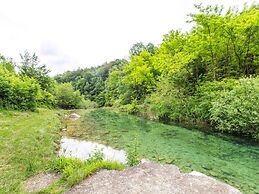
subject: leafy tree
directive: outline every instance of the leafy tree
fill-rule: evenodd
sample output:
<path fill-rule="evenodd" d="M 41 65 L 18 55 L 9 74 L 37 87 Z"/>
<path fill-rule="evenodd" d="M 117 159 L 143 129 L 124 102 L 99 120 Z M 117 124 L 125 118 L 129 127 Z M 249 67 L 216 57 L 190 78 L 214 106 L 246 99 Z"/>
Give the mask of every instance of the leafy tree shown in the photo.
<path fill-rule="evenodd" d="M 152 54 L 156 53 L 155 52 L 156 47 L 151 43 L 149 43 L 145 46 L 142 42 L 137 42 L 139 43 L 135 43 L 130 49 L 130 55 L 137 56 L 138 56 L 142 53 L 140 52 L 146 51 Z"/>
<path fill-rule="evenodd" d="M 125 93 L 127 89 L 126 89 L 122 83 L 123 75 L 124 75 L 123 71 L 117 70 L 114 71 L 112 71 L 109 76 L 105 83 L 105 93 L 106 105 L 110 106 L 111 105 L 115 105 L 117 101 L 118 103 L 120 100 L 120 96 L 124 93 Z"/>
<path fill-rule="evenodd" d="M 20 67 L 19 65 L 19 73 L 21 77 L 28 77 L 36 79 L 40 85 L 42 90 L 51 91 L 53 88 L 53 83 L 52 79 L 48 76 L 48 73 L 51 71 L 47 69 L 45 65 L 41 65 L 39 64 L 39 60 L 36 54 L 35 53 L 32 55 L 27 51 L 26 50 L 22 56 L 22 54 L 20 55 L 22 60 L 21 65 Z"/>
<path fill-rule="evenodd" d="M 0 54 L 0 67 L 1 69 L 5 69 L 10 72 L 15 72 L 15 64 L 12 59 L 4 57 L 4 56 Z"/>
<path fill-rule="evenodd" d="M 130 55 L 135 55 L 136 56 L 140 55 L 140 53 L 144 51 L 146 49 L 145 45 L 141 42 L 137 42 L 139 43 L 135 43 L 130 49 Z"/>
<path fill-rule="evenodd" d="M 131 62 L 126 66 L 125 67 L 124 71 L 125 75 L 122 80 L 122 84 L 127 88 L 127 92 L 125 93 L 123 98 L 128 102 L 135 99 L 137 100 L 141 100 L 142 99 L 149 93 L 154 89 L 155 83 L 156 70 L 153 66 L 152 62 L 152 58 L 151 54 L 146 51 L 144 51 L 138 56 L 132 56 L 131 58 Z"/>
<path fill-rule="evenodd" d="M 150 43 L 148 43 L 145 48 L 146 48 L 146 51 L 152 54 L 155 54 L 156 46 L 155 48 L 154 44 Z"/>

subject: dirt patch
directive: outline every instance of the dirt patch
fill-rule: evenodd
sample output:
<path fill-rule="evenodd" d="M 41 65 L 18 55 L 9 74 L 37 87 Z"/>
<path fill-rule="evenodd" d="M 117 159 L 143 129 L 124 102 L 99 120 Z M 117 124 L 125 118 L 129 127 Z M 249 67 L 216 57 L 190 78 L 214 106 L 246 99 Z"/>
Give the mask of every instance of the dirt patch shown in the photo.
<path fill-rule="evenodd" d="M 28 179 L 25 184 L 26 190 L 30 193 L 37 192 L 41 190 L 46 188 L 52 184 L 61 177 L 61 175 L 56 173 L 50 173 L 46 174 L 39 174 L 35 176 Z"/>
<path fill-rule="evenodd" d="M 65 194 L 78 194 L 82 193 L 95 194 L 111 194 L 109 193 L 118 194 L 116 193 L 125 194 L 129 193 L 134 194 L 140 193 L 145 194 L 170 194 L 176 193 L 179 194 L 195 193 L 204 194 L 240 194 L 241 192 L 231 186 L 216 180 L 203 174 L 198 172 L 186 173 L 181 173 L 177 167 L 173 165 L 163 165 L 148 161 L 143 161 L 140 165 L 133 167 L 127 169 L 123 171 L 112 171 L 104 170 L 100 171 L 96 174 L 86 179 Z"/>

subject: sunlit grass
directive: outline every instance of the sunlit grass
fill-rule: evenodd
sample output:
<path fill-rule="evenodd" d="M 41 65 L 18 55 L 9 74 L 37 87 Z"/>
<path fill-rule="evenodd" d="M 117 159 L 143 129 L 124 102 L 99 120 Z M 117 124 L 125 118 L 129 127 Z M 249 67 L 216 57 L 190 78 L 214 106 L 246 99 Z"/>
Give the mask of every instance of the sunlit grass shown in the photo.
<path fill-rule="evenodd" d="M 0 193 L 23 193 L 24 191 L 23 181 L 29 177 L 40 172 L 47 170 L 56 156 L 56 149 L 57 151 L 60 137 L 59 133 L 60 125 L 59 116 L 55 110 L 41 110 L 38 112 L 33 112 L 0 111 Z"/>

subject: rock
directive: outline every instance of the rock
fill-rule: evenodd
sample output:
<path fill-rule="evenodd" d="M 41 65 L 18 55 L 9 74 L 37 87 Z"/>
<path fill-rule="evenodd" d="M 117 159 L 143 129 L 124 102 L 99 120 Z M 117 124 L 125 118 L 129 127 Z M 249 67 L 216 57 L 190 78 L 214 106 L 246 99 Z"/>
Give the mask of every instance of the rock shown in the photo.
<path fill-rule="evenodd" d="M 191 171 L 193 172 L 189 173 L 189 175 L 198 176 L 207 176 L 205 174 L 195 171 Z M 211 178 L 210 176 L 209 178 Z"/>
<path fill-rule="evenodd" d="M 80 118 L 80 115 L 76 114 L 77 113 L 73 113 L 69 115 L 69 118 Z"/>
<path fill-rule="evenodd" d="M 35 176 L 30 178 L 26 181 L 25 186 L 26 190 L 30 193 L 39 192 L 41 190 L 46 188 L 52 184 L 56 181 L 61 177 L 61 175 L 56 173 L 50 173 L 46 174 L 39 174 Z"/>
<path fill-rule="evenodd" d="M 142 160 L 140 164 L 137 166 L 126 169 L 123 171 L 115 171 L 101 170 L 96 174 L 86 179 L 66 193 L 69 194 L 78 194 L 82 193 L 95 194 L 106 194 L 110 193 L 117 194 L 117 193 L 126 194 L 130 193 L 133 194 L 141 193 L 146 194 L 174 194 L 172 193 L 183 194 L 189 193 L 191 194 L 195 193 L 204 194 L 240 194 L 241 192 L 237 189 L 231 186 L 221 182 L 213 178 L 207 176 L 201 173 L 194 171 L 190 173 L 181 173 L 177 166 L 168 164 L 164 165 L 152 162 L 146 160 Z"/>

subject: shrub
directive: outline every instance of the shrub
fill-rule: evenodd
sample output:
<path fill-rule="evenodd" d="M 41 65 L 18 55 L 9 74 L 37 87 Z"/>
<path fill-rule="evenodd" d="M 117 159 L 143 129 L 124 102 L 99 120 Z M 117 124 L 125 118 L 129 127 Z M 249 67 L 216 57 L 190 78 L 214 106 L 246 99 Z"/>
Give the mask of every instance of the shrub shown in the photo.
<path fill-rule="evenodd" d="M 14 72 L 10 72 L 4 69 L 0 69 L 0 107 L 7 109 L 11 109 L 30 110 L 35 110 L 37 106 L 37 99 L 38 93 L 40 89 L 39 84 L 33 79 L 26 77 L 22 79 L 15 74 Z"/>
<path fill-rule="evenodd" d="M 98 104 L 96 102 L 88 100 L 83 100 L 81 104 L 80 105 L 81 108 L 94 108 L 98 107 Z"/>
<path fill-rule="evenodd" d="M 210 111 L 209 111 L 212 107 L 213 102 L 217 101 L 220 97 L 225 95 L 235 87 L 233 86 L 238 85 L 237 80 L 231 79 L 225 79 L 221 81 L 218 81 L 206 82 L 197 86 L 197 90 L 195 95 L 193 98 L 193 103 L 191 107 L 192 109 L 191 111 L 194 113 L 195 117 L 203 120 L 207 120 L 207 122 L 210 118 Z"/>
<path fill-rule="evenodd" d="M 166 121 L 170 120 L 179 121 L 183 118 L 187 116 L 187 106 L 188 108 L 187 98 L 179 88 L 175 87 L 175 85 L 168 79 L 164 79 L 159 82 L 156 92 L 152 93 L 151 95 L 147 100 L 147 101 L 150 105 L 152 111 L 154 111 L 159 118 L 161 120 Z"/>
<path fill-rule="evenodd" d="M 140 110 L 140 104 L 139 106 L 137 100 L 133 100 L 130 104 L 122 105 L 120 106 L 120 110 L 124 112 L 126 112 L 130 114 L 135 114 L 139 112 Z"/>
<path fill-rule="evenodd" d="M 243 134 L 241 135 L 251 136 L 259 140 L 259 77 L 256 78 L 240 79 L 238 84 L 234 87 L 234 89 L 228 92 L 224 95 L 221 95 L 216 101 L 212 102 L 212 106 L 209 111 L 210 111 L 211 117 L 210 119 L 217 129 L 225 132 Z"/>
<path fill-rule="evenodd" d="M 44 90 L 40 90 L 38 94 L 37 101 L 38 106 L 49 108 L 55 107 L 56 103 L 56 99 L 54 95 L 55 94 L 53 94 L 49 92 Z"/>
<path fill-rule="evenodd" d="M 57 106 L 61 108 L 68 109 L 78 108 L 82 108 L 84 102 L 84 98 L 81 95 L 79 91 L 75 91 L 70 83 L 64 83 L 62 84 L 58 84 L 57 87 L 57 92 L 56 98 L 57 102 Z"/>

